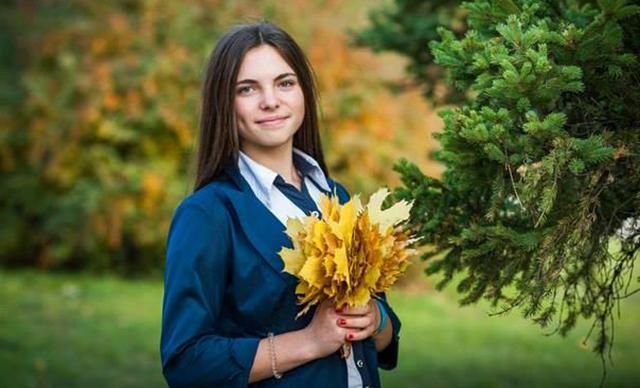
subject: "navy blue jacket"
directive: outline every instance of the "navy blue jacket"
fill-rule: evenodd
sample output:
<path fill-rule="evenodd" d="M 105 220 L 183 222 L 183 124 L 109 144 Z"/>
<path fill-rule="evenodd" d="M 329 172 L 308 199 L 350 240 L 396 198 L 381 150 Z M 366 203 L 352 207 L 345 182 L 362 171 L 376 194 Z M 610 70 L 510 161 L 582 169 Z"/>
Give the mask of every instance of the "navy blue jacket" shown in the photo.
<path fill-rule="evenodd" d="M 279 221 L 255 196 L 237 168 L 229 168 L 223 175 L 184 199 L 175 212 L 168 237 L 162 322 L 161 351 L 163 373 L 170 387 L 318 387 L 347 388 L 346 362 L 336 353 L 284 372 L 281 380 L 271 378 L 249 385 L 248 380 L 259 340 L 271 332 L 278 334 L 304 328 L 311 320 L 315 309 L 295 320 L 300 307 L 296 304 L 295 287 L 298 279 L 283 271 L 283 263 L 278 253 L 283 246 L 291 247 L 291 242 L 284 232 L 285 228 Z M 393 327 L 393 341 L 384 351 L 377 353 L 372 338 L 353 344 L 353 351 L 365 386 L 380 387 L 377 367 L 393 369 L 397 362 L 400 321 L 385 301 L 385 306 Z M 347 202 L 349 195 L 341 185 L 329 179 L 331 189 L 336 191 L 341 203 Z"/>

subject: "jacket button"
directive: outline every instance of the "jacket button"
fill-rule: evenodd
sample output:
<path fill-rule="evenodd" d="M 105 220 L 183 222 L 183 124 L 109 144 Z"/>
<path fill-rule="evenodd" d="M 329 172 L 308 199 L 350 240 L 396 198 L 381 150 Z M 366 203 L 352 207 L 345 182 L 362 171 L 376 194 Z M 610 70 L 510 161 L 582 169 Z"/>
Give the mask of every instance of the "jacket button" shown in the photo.
<path fill-rule="evenodd" d="M 364 366 L 364 362 L 360 359 L 358 361 L 357 359 L 356 365 L 360 368 L 362 368 Z"/>

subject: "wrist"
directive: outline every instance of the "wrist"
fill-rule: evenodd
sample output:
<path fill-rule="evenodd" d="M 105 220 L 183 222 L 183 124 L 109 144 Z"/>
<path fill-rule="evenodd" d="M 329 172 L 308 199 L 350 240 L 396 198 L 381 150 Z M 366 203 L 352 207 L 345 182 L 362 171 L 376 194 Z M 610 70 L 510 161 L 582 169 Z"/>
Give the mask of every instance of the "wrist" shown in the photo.
<path fill-rule="evenodd" d="M 309 327 L 299 330 L 297 333 L 302 340 L 300 342 L 302 345 L 299 350 L 306 361 L 310 361 L 319 358 L 323 356 L 321 350 L 320 343 L 315 339 L 317 338 Z"/>
<path fill-rule="evenodd" d="M 374 299 L 377 307 L 378 313 L 378 317 L 377 326 L 372 336 L 376 336 L 381 333 L 384 329 L 386 325 L 388 319 L 386 311 L 383 304 L 380 300 L 376 299 Z"/>

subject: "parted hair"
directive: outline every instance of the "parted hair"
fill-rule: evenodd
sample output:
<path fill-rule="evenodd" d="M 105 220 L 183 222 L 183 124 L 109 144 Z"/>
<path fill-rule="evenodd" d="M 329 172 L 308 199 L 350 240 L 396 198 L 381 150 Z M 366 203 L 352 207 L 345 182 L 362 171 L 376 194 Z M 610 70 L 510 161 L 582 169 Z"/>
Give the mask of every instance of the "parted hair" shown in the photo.
<path fill-rule="evenodd" d="M 236 25 L 223 35 L 216 44 L 208 60 L 202 92 L 196 166 L 195 191 L 220 176 L 229 163 L 237 163 L 240 145 L 236 115 L 234 110 L 235 86 L 241 64 L 247 51 L 264 44 L 274 47 L 297 75 L 304 96 L 305 114 L 301 126 L 294 136 L 294 147 L 300 149 L 314 158 L 328 177 L 328 173 L 322 150 L 319 132 L 315 77 L 309 61 L 300 47 L 288 33 L 274 24 L 267 22 L 259 22 L 248 24 Z"/>

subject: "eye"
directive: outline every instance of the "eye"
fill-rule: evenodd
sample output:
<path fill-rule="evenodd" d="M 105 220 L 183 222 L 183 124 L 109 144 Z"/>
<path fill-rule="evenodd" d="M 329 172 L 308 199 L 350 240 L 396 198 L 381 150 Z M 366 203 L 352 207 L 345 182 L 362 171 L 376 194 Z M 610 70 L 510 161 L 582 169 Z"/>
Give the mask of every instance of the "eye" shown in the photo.
<path fill-rule="evenodd" d="M 296 85 L 296 84 L 295 80 L 291 79 L 286 79 L 282 81 L 281 81 L 279 85 L 282 88 L 288 89 Z"/>
<path fill-rule="evenodd" d="M 248 95 L 252 93 L 255 89 L 253 86 L 245 85 L 247 86 L 242 86 L 237 88 L 236 93 L 239 95 Z"/>

